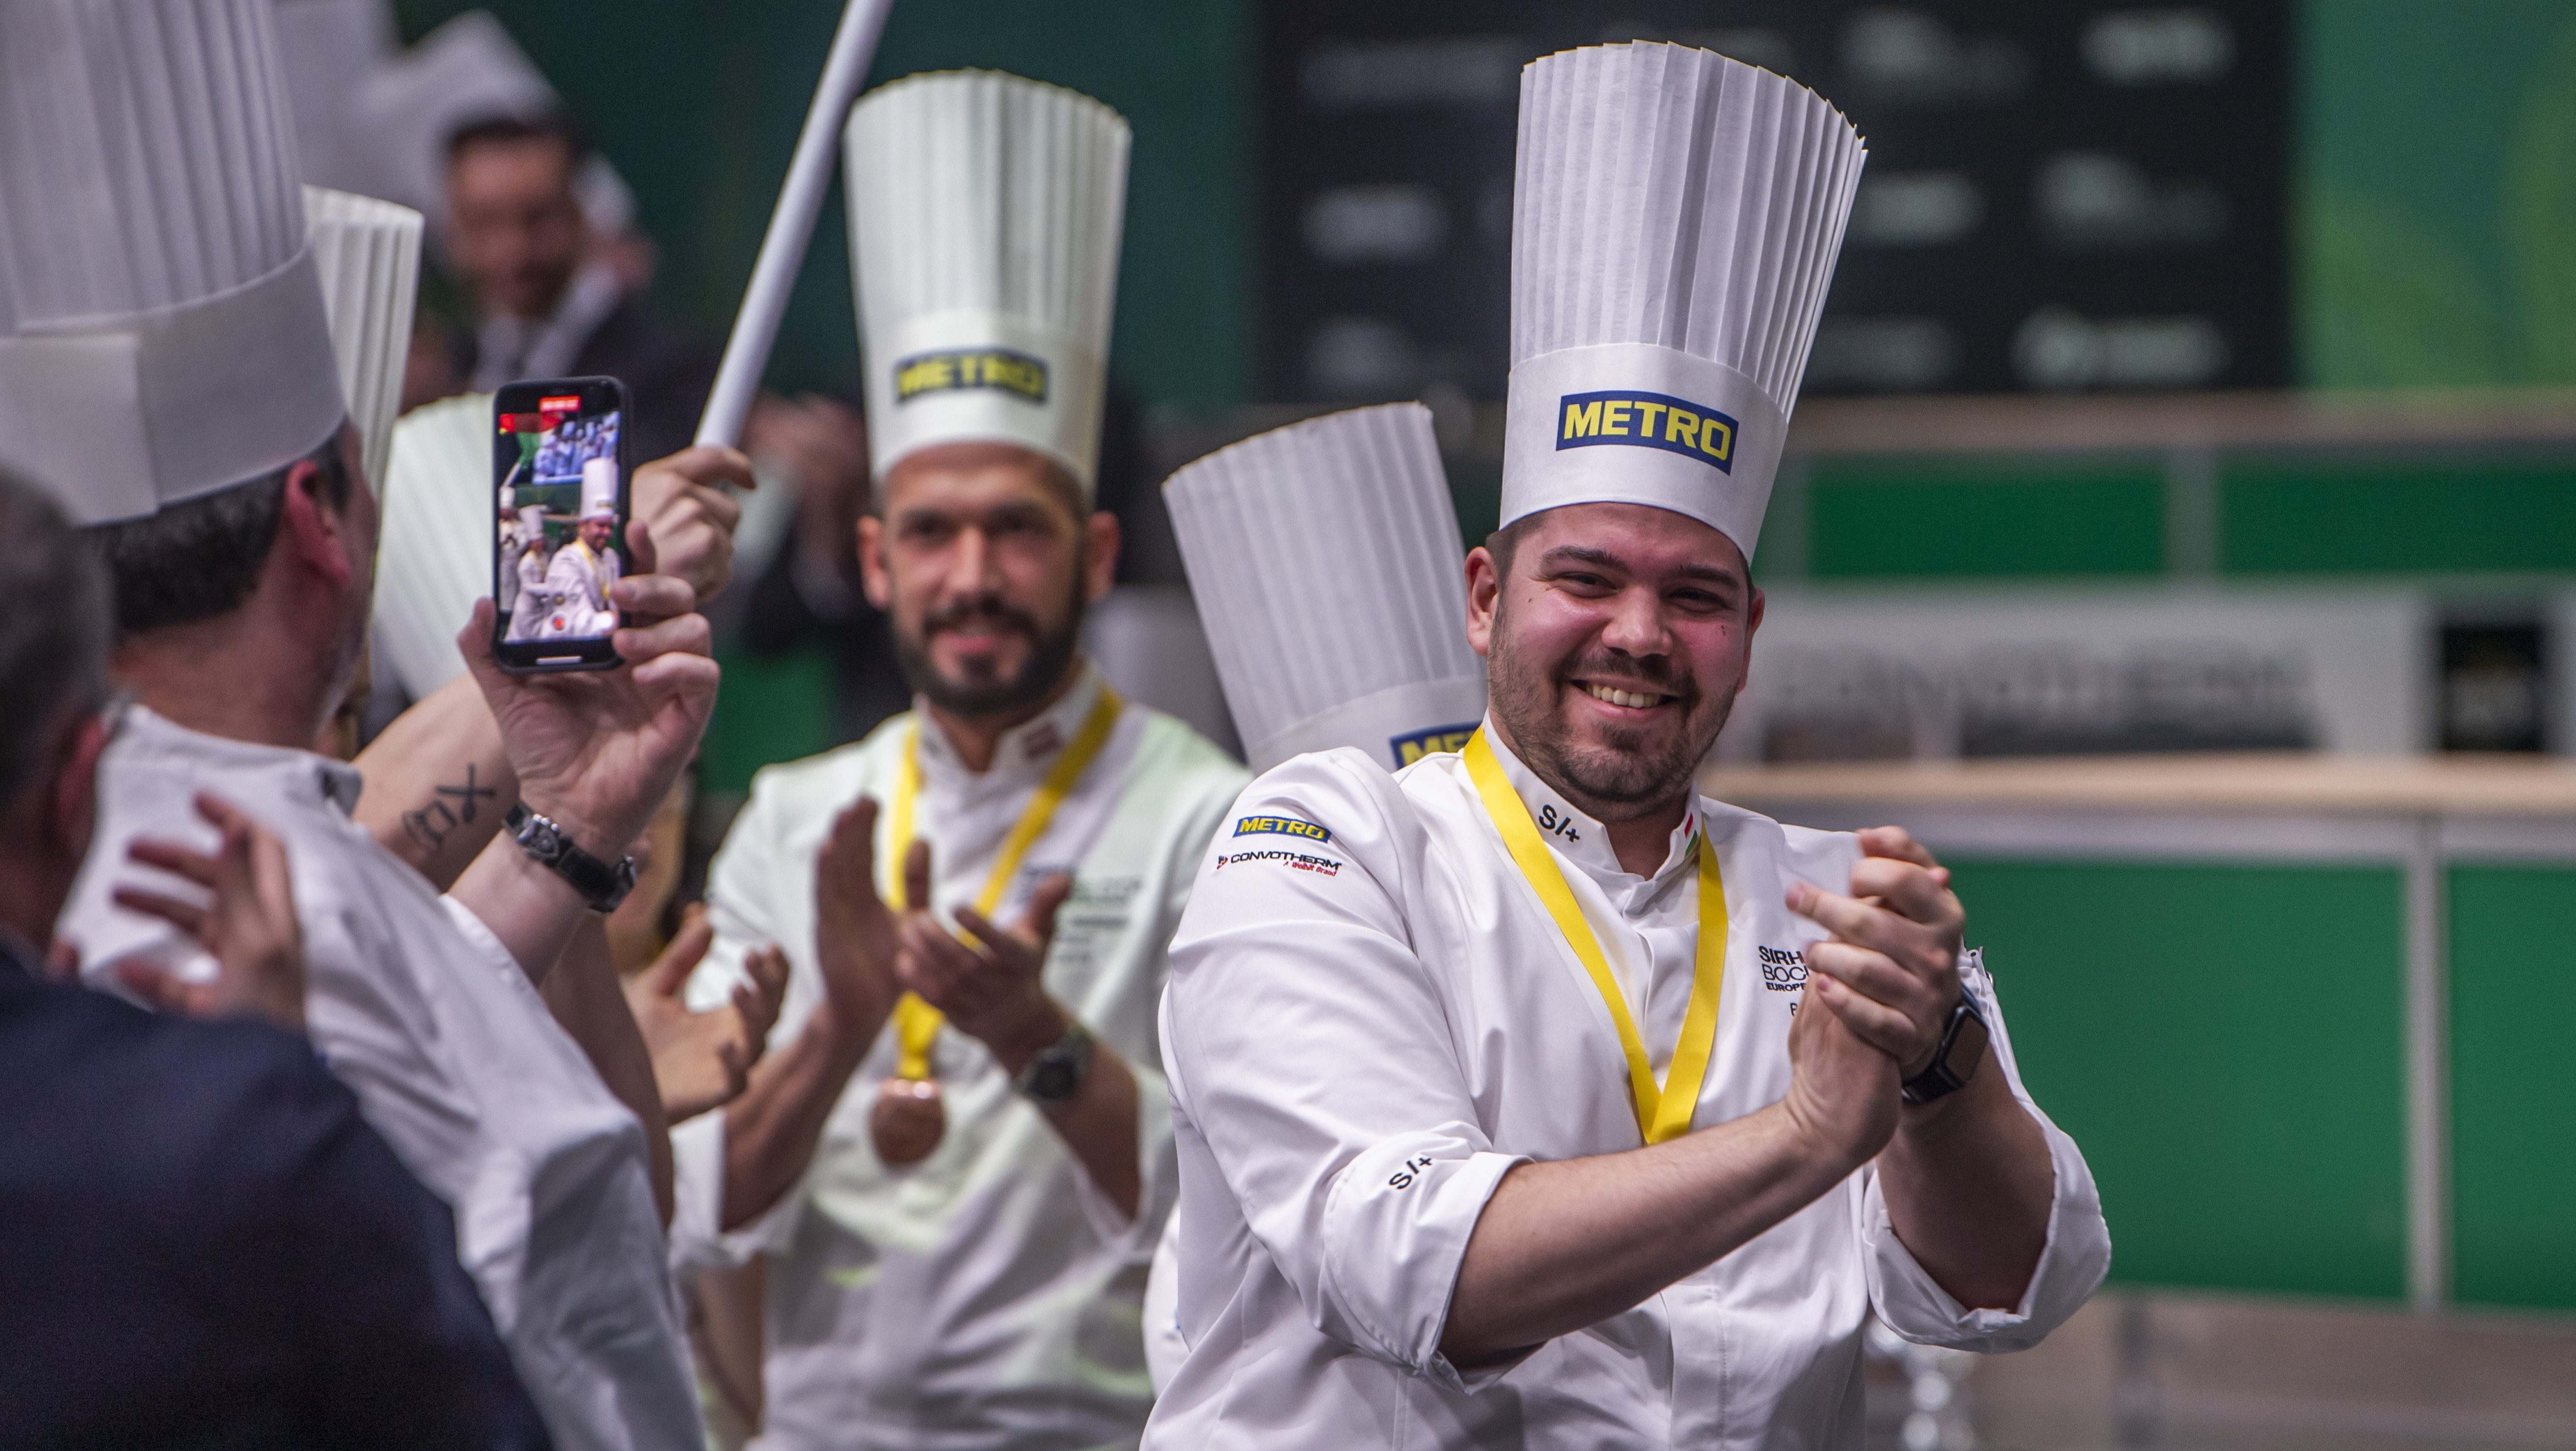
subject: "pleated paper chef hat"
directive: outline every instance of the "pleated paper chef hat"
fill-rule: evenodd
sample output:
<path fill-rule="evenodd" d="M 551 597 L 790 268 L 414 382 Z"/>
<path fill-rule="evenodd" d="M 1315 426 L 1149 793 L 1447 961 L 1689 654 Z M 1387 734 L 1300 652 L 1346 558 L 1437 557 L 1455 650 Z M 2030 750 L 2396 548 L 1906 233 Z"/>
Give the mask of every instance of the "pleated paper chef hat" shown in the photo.
<path fill-rule="evenodd" d="M 303 190 L 308 229 L 348 413 L 361 433 L 365 473 L 371 487 L 382 493 L 416 305 L 423 217 L 418 211 L 392 203 L 309 185 Z"/>
<path fill-rule="evenodd" d="M 1523 69 L 1513 236 L 1512 344 L 1501 522 L 1576 502 L 1634 502 L 1671 509 L 1714 526 L 1752 558 L 1801 378 L 1866 153 L 1859 134 L 1831 104 L 1791 80 L 1704 50 L 1656 42 L 1565 50 Z"/>
<path fill-rule="evenodd" d="M 947 442 L 996 441 L 1029 448 L 1067 468 L 1087 499 L 1093 494 L 1126 183 L 1130 128 L 1109 106 L 1069 90 L 987 70 L 914 75 L 879 88 L 854 106 L 844 137 L 854 266 L 866 370 L 866 400 L 873 465 L 879 476 L 912 451 Z"/>
<path fill-rule="evenodd" d="M 346 414 L 300 193 L 298 161 L 267 0 L 9 0 L 0 6 L 0 459 L 57 489 L 76 519 L 89 524 L 134 518 L 271 473 L 330 439 Z"/>
<path fill-rule="evenodd" d="M 587 459 L 582 466 L 579 519 L 585 522 L 595 519 L 614 519 L 617 511 L 618 471 L 616 460 L 604 454 Z"/>
<path fill-rule="evenodd" d="M 1455 749 L 1481 717 L 1486 697 L 1483 663 L 1465 641 L 1464 553 L 1426 407 L 1404 403 L 1339 412 L 1258 435 L 1189 464 L 1166 482 L 1164 494 L 1223 687 L 1252 767 L 1259 772 L 1301 752 L 1355 745 L 1392 770 L 1427 752 Z"/>

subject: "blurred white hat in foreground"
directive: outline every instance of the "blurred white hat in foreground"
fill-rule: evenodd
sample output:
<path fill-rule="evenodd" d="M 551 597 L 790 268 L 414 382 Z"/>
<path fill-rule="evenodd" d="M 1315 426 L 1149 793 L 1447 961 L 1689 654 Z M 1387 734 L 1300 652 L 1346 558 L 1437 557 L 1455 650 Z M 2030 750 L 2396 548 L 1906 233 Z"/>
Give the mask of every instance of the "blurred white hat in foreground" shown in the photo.
<path fill-rule="evenodd" d="M 1426 407 L 1405 403 L 1340 412 L 1257 435 L 1196 461 L 1172 475 L 1164 491 L 1189 577 L 1249 763 L 1258 772 L 1302 752 L 1354 745 L 1392 769 L 1426 752 L 1453 749 L 1485 712 L 1484 665 L 1465 641 L 1464 553 Z"/>
<path fill-rule="evenodd" d="M 311 452 L 333 435 L 347 413 L 307 233 L 291 120 L 267 0 L 12 0 L 0 5 L 0 459 L 49 486 L 83 524 L 129 519 L 264 476 Z"/>

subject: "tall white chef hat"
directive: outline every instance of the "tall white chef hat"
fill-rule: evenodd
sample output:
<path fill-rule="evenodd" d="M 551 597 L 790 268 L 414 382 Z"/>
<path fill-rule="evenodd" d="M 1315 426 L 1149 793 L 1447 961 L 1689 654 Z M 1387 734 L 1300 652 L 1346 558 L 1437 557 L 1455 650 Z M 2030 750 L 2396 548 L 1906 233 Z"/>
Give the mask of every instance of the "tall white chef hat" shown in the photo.
<path fill-rule="evenodd" d="M 618 471 L 615 459 L 605 454 L 591 457 L 583 463 L 581 477 L 581 506 L 579 519 L 585 522 L 595 519 L 614 519 L 617 511 Z"/>
<path fill-rule="evenodd" d="M 59 491 L 74 517 L 88 524 L 130 519 L 273 472 L 329 440 L 346 414 L 306 229 L 293 136 L 267 0 L 12 0 L 0 6 L 0 385 L 0 457 Z"/>
<path fill-rule="evenodd" d="M 848 206 L 864 351 L 872 462 L 880 475 L 907 454 L 941 442 L 988 441 L 1021 445 L 1063 465 L 1088 499 L 1094 487 L 1125 193 L 1130 128 L 1109 106 L 1069 90 L 987 70 L 915 75 L 879 88 L 854 106 L 845 134 Z"/>
<path fill-rule="evenodd" d="M 348 412 L 361 433 L 366 479 L 381 496 L 415 312 L 423 219 L 413 208 L 309 185 L 303 190 L 308 229 Z"/>
<path fill-rule="evenodd" d="M 1426 752 L 1454 749 L 1484 713 L 1483 663 L 1465 641 L 1464 551 L 1441 467 L 1428 408 L 1404 403 L 1341 412 L 1258 435 L 1189 464 L 1166 482 L 1164 494 L 1230 709 L 1256 772 L 1302 752 L 1356 745 L 1392 769 Z"/>
<path fill-rule="evenodd" d="M 1860 135 L 1830 103 L 1793 81 L 1707 51 L 1657 42 L 1565 50 L 1523 69 L 1512 256 L 1512 342 L 1501 522 L 1571 503 L 1610 501 L 1657 505 L 1709 523 L 1752 558 L 1798 387 L 1866 153 Z"/>

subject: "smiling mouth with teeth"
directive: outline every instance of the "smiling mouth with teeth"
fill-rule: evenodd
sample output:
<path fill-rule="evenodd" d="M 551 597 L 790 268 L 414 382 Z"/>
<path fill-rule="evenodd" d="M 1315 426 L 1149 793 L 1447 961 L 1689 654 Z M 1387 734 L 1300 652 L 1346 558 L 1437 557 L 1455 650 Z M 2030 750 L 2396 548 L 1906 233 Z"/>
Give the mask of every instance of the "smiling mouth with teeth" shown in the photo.
<path fill-rule="evenodd" d="M 1579 684 L 1579 688 L 1596 699 L 1621 707 L 1642 709 L 1669 703 L 1675 698 L 1668 695 L 1624 690 L 1605 685 L 1586 682 Z"/>

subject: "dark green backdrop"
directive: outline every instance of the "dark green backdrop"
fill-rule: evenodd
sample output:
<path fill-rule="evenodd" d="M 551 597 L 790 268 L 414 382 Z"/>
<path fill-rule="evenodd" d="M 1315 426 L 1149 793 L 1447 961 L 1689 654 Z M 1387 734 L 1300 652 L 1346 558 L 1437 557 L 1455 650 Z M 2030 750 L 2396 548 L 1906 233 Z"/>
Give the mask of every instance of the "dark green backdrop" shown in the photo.
<path fill-rule="evenodd" d="M 1247 397 L 1253 287 L 1249 155 L 1252 113 L 1247 4 L 1041 0 L 895 0 L 871 80 L 882 81 L 923 69 L 986 65 L 1079 89 L 1117 107 L 1132 125 L 1131 197 L 1112 365 L 1115 376 L 1145 402 L 1197 413 L 1217 413 Z M 660 299 L 674 314 L 720 336 L 736 308 L 839 13 L 833 0 L 634 0 L 613 6 L 593 0 L 397 0 L 406 42 L 465 9 L 491 9 L 548 76 L 636 192 L 643 226 L 663 247 Z M 823 387 L 854 379 L 857 358 L 844 215 L 835 186 L 770 365 L 773 386 Z"/>

